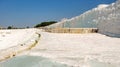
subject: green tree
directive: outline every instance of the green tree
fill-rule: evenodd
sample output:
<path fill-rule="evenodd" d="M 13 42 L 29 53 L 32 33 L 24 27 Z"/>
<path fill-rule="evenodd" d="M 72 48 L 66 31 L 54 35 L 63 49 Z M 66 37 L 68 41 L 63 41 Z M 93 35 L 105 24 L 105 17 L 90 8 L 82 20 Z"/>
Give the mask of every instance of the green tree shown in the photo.
<path fill-rule="evenodd" d="M 40 27 L 42 27 L 47 26 L 58 22 L 54 21 L 49 21 L 47 22 L 41 22 L 41 23 L 34 26 L 35 28 Z"/>
<path fill-rule="evenodd" d="M 8 26 L 7 29 L 12 29 L 12 26 Z"/>
<path fill-rule="evenodd" d="M 30 28 L 28 25 L 26 28 Z"/>

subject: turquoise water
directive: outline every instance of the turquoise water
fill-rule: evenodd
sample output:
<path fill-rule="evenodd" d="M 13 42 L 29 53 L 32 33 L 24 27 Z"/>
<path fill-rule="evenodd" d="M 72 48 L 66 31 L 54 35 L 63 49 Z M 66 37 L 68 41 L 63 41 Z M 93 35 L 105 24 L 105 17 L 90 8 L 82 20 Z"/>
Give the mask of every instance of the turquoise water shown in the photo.
<path fill-rule="evenodd" d="M 38 56 L 17 56 L 19 57 L 15 57 L 4 62 L 2 62 L 0 63 L 0 67 L 69 67 L 66 65 L 62 64 L 50 61 L 49 59 Z"/>
<path fill-rule="evenodd" d="M 117 67 L 117 65 L 109 63 L 100 62 L 96 60 L 91 60 L 90 62 L 89 60 L 90 67 Z"/>
<path fill-rule="evenodd" d="M 24 55 L 26 56 L 21 56 L 15 57 L 11 59 L 4 61 L 6 62 L 1 62 L 0 65 L 0 67 L 71 67 L 64 64 L 62 64 L 55 62 L 54 62 L 49 59 L 38 56 L 28 56 Z M 96 60 L 91 60 L 87 62 L 89 66 L 90 67 L 120 67 L 116 65 L 115 64 L 107 63 L 100 62 Z"/>

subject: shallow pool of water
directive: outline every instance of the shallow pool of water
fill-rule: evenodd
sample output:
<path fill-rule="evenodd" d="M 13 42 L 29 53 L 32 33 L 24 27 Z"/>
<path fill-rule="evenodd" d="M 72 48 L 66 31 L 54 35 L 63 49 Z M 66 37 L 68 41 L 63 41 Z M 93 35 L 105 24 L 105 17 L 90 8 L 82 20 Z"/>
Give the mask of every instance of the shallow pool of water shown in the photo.
<path fill-rule="evenodd" d="M 96 60 L 91 60 L 87 63 L 89 63 L 90 67 L 119 67 L 117 65 L 109 63 L 101 62 L 100 62 Z"/>
<path fill-rule="evenodd" d="M 15 57 L 4 62 L 2 62 L 0 63 L 0 67 L 69 67 L 66 65 L 55 62 L 49 60 L 49 59 L 38 56 L 17 56 L 19 57 Z"/>

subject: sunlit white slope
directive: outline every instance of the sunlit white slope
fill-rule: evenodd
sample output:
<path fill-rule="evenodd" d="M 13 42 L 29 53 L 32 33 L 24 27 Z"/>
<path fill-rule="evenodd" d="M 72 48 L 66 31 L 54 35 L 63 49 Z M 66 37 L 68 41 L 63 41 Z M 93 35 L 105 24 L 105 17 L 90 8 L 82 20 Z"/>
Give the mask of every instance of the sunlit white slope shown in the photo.
<path fill-rule="evenodd" d="M 104 8 L 104 12 L 103 10 L 101 16 L 97 19 L 99 23 L 98 24 L 98 28 L 100 33 L 102 33 L 106 35 L 118 37 L 120 37 L 120 0 L 116 1 L 118 2 L 112 4 L 108 7 L 105 9 Z"/>
<path fill-rule="evenodd" d="M 117 0 L 116 2 L 109 5 L 103 4 L 98 5 L 98 7 L 90 10 L 84 13 L 79 16 L 74 17 L 70 19 L 64 19 L 60 22 L 49 26 L 47 27 L 54 28 L 58 27 L 65 28 L 97 28 L 99 29 L 99 33 L 100 33 L 111 36 L 120 37 L 120 0 Z"/>
<path fill-rule="evenodd" d="M 86 12 L 78 16 L 74 17 L 70 19 L 66 19 L 66 18 L 63 19 L 59 22 L 55 24 L 54 24 L 47 27 L 53 28 L 58 27 L 71 28 L 93 28 L 97 27 L 97 18 L 101 15 L 99 15 L 103 9 L 104 10 L 106 7 L 110 6 L 106 4 L 102 4 L 98 5 L 95 9 L 94 7 L 93 9 Z"/>

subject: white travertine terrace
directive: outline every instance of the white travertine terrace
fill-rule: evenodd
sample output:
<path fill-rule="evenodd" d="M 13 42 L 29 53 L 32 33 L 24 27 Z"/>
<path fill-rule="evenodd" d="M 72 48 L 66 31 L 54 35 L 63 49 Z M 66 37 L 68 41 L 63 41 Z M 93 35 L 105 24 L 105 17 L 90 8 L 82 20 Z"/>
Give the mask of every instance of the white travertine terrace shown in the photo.
<path fill-rule="evenodd" d="M 99 6 L 95 8 L 84 13 L 79 16 L 74 17 L 70 19 L 64 19 L 64 21 L 62 20 L 61 22 L 48 26 L 48 28 L 98 28 L 100 33 L 111 36 L 120 37 L 120 0 L 115 1 L 117 2 L 107 5 L 109 4 L 105 4 L 97 5 Z"/>

